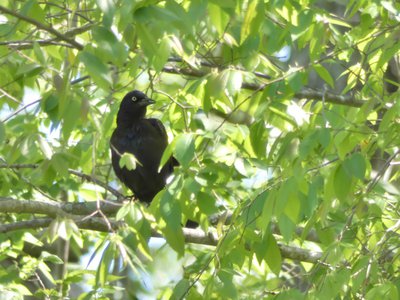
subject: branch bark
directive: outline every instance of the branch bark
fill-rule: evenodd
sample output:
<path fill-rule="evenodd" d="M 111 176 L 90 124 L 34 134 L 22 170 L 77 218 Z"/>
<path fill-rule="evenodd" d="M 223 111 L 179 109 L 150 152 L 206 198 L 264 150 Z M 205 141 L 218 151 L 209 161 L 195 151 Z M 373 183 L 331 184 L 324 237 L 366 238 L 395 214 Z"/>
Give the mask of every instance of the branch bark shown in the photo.
<path fill-rule="evenodd" d="M 313 263 L 319 263 L 323 255 L 322 252 L 308 250 L 297 247 L 286 245 L 278 242 L 278 246 L 281 252 L 282 257 L 289 259 Z M 116 230 L 126 225 L 122 222 L 118 222 L 110 220 L 106 220 L 101 217 L 91 217 L 89 218 L 80 218 L 74 220 L 77 226 L 82 229 L 89 230 L 93 230 L 103 232 L 110 232 L 110 230 Z M 200 229 L 182 228 L 186 243 L 199 244 L 203 245 L 216 246 L 220 240 L 216 233 L 206 233 Z M 50 225 L 53 220 L 52 218 L 44 218 L 40 219 L 35 219 L 26 221 L 22 221 L 9 224 L 0 224 L 0 233 L 4 233 L 24 229 L 35 229 L 47 227 Z M 155 230 L 152 231 L 152 236 L 163 238 L 162 234 Z M 0 211 L 2 210 L 1 207 L 2 200 L 0 198 Z"/>
<path fill-rule="evenodd" d="M 101 209 L 102 216 L 113 216 L 123 204 L 109 201 L 101 201 L 99 205 L 96 201 L 84 203 L 70 203 L 42 201 L 18 200 L 6 197 L 0 197 L 0 212 L 5 213 L 17 213 L 42 214 L 53 218 L 41 218 L 7 224 L 0 224 L 0 233 L 4 233 L 17 230 L 48 227 L 54 218 L 58 216 L 73 219 L 77 226 L 82 229 L 93 230 L 105 232 L 112 230 L 116 230 L 125 225 L 124 223 L 99 217 L 92 216 Z M 315 263 L 322 257 L 322 253 L 285 245 L 280 243 L 279 246 L 283 257 L 291 259 Z M 207 233 L 199 229 L 183 228 L 186 243 L 201 244 L 215 246 L 219 243 L 219 239 L 216 233 Z M 152 237 L 163 237 L 159 232 L 153 230 Z"/>

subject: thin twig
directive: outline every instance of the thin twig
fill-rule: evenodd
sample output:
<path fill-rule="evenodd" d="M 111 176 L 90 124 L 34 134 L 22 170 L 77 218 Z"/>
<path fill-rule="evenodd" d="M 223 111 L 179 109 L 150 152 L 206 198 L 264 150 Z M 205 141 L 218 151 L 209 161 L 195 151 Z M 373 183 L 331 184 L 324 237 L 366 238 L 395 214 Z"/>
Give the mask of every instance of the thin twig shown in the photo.
<path fill-rule="evenodd" d="M 19 109 L 15 111 L 8 116 L 4 119 L 1 121 L 4 123 L 6 122 L 13 117 L 30 106 L 31 106 L 40 102 L 41 100 L 42 99 L 37 99 L 39 100 L 36 100 L 32 102 L 25 105 Z"/>
<path fill-rule="evenodd" d="M 6 14 L 11 15 L 19 19 L 34 25 L 38 28 L 46 31 L 56 36 L 60 39 L 72 45 L 79 50 L 83 50 L 84 46 L 79 43 L 73 39 L 63 34 L 56 30 L 52 27 L 46 25 L 34 19 L 24 15 L 0 5 L 0 12 L 2 12 Z"/>
<path fill-rule="evenodd" d="M 76 176 L 88 181 L 92 182 L 108 191 L 119 199 L 125 199 L 126 197 L 118 191 L 107 184 L 101 181 L 94 177 L 79 171 L 72 169 L 68 169 L 69 173 Z M 38 165 L 40 164 L 0 164 L 0 168 L 17 169 L 29 168 L 34 169 L 40 166 Z"/>

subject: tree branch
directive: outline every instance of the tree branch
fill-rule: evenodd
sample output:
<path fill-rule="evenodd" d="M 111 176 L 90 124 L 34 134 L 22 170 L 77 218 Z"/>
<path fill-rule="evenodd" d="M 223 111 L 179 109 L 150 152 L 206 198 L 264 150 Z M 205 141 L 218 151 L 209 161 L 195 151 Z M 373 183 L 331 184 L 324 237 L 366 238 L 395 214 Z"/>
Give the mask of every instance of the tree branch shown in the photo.
<path fill-rule="evenodd" d="M 123 203 L 112 201 L 99 201 L 101 202 L 94 201 L 81 203 L 77 202 L 60 202 L 50 201 L 28 200 L 19 200 L 8 197 L 0 197 L 0 212 L 5 213 L 17 213 L 21 214 L 25 213 L 32 214 L 42 214 L 53 217 L 60 216 L 64 217 L 85 216 L 90 215 L 100 210 L 105 214 L 109 216 L 115 215 Z"/>
<path fill-rule="evenodd" d="M 338 95 L 328 92 L 320 92 L 306 88 L 301 91 L 294 94 L 294 98 L 323 101 L 330 103 L 344 105 L 354 107 L 361 107 L 367 101 L 355 99 L 352 95 Z M 192 77 L 203 77 L 209 74 L 209 72 L 203 70 L 199 70 L 186 67 L 182 68 L 175 65 L 173 66 L 166 66 L 161 70 L 166 73 L 184 75 Z M 260 91 L 269 85 L 267 83 L 259 84 L 257 83 L 243 82 L 241 88 L 256 91 Z M 260 77 L 267 78 L 268 75 L 260 73 L 257 73 L 256 76 Z"/>
<path fill-rule="evenodd" d="M 8 46 L 11 48 L 19 50 L 29 49 L 33 48 L 34 41 L 35 42 L 36 42 L 41 46 L 49 46 L 53 45 L 58 46 L 71 48 L 75 48 L 74 46 L 66 43 L 59 42 L 55 41 L 58 39 L 49 39 L 47 40 L 27 41 L 22 41 L 24 40 L 18 41 L 10 41 L 0 42 L 0 46 Z"/>
<path fill-rule="evenodd" d="M 282 257 L 289 259 L 314 263 L 318 263 L 323 256 L 323 252 L 312 251 L 296 247 L 285 245 L 281 243 L 278 243 Z M 122 222 L 118 222 L 110 220 L 106 221 L 100 217 L 91 217 L 89 218 L 80 218 L 74 220 L 77 226 L 82 229 L 99 231 L 104 232 L 109 232 L 111 224 L 111 230 L 116 230 L 126 225 Z M 183 233 L 185 238 L 185 242 L 188 243 L 215 246 L 219 243 L 219 239 L 216 233 L 207 233 L 199 229 L 183 228 Z M 5 233 L 17 230 L 28 229 L 36 229 L 50 226 L 53 219 L 49 218 L 44 218 L 42 219 L 35 219 L 33 220 L 16 222 L 11 224 L 0 224 L 0 233 Z M 155 230 L 152 231 L 152 236 L 163 238 L 161 234 Z M 0 204 L 2 202 L 0 198 Z"/>
<path fill-rule="evenodd" d="M 309 89 L 303 89 L 302 91 L 295 93 L 294 97 L 300 99 L 304 99 L 317 100 L 321 101 L 323 100 L 330 103 L 345 105 L 355 107 L 360 107 L 366 103 L 366 101 L 362 100 L 355 99 L 353 96 L 349 95 L 338 95 L 328 92 L 321 92 Z"/>
<path fill-rule="evenodd" d="M 0 212 L 7 213 L 19 213 L 17 214 L 28 213 L 43 214 L 54 217 L 59 216 L 69 216 L 61 207 L 62 203 L 54 202 L 34 201 L 28 200 L 22 201 L 11 198 L 5 197 L 0 197 Z"/>
<path fill-rule="evenodd" d="M 38 28 L 48 32 L 54 35 L 60 39 L 72 45 L 79 50 L 83 50 L 84 46 L 77 42 L 73 39 L 63 34 L 56 30 L 52 27 L 46 25 L 34 19 L 27 16 L 25 16 L 13 10 L 12 10 L 0 5 L 0 12 L 2 12 L 6 14 L 11 15 L 21 20 L 29 23 L 34 25 Z"/>
<path fill-rule="evenodd" d="M 94 183 L 104 188 L 117 197 L 118 201 L 99 201 L 99 208 L 97 201 L 81 203 L 73 203 L 69 202 L 65 203 L 61 203 L 55 202 L 58 208 L 64 212 L 69 214 L 82 215 L 91 215 L 99 209 L 108 216 L 110 216 L 116 213 L 121 205 L 120 199 L 126 199 L 126 197 L 122 194 L 105 183 L 91 176 L 69 168 L 70 173 L 83 179 Z M 22 169 L 25 168 L 37 168 L 39 164 L 0 164 L 0 168 Z M 310 230 L 305 237 L 305 240 L 312 241 L 318 243 L 320 242 L 319 238 L 315 230 Z M 217 224 L 222 216 L 216 215 L 209 218 L 211 223 L 212 224 Z M 276 224 L 273 223 L 271 229 L 274 234 L 281 235 L 279 228 Z M 297 236 L 302 236 L 305 229 L 299 226 L 295 230 Z M 225 220 L 225 224 L 229 224 L 232 214 L 229 212 L 224 216 Z M 40 213 L 31 210 L 27 204 L 25 204 L 26 213 Z M 11 200 L 15 203 L 19 201 L 11 198 L 0 198 L 0 202 L 4 199 Z M 43 202 L 50 205 L 54 202 Z M 0 212 L 2 212 L 1 202 L 0 203 Z M 30 201 L 34 203 L 37 201 Z M 21 208 L 24 205 L 20 205 Z M 20 207 L 15 209 L 21 209 Z"/>
<path fill-rule="evenodd" d="M 200 65 L 205 67 L 212 68 L 216 68 L 221 69 L 221 66 L 205 61 L 200 61 Z M 254 75 L 258 77 L 271 80 L 272 79 L 271 76 L 268 75 L 260 72 L 250 72 Z M 182 58 L 178 57 L 170 57 L 168 60 L 168 62 L 176 62 L 183 63 L 185 62 Z M 246 71 L 242 69 L 240 69 L 242 68 L 235 67 L 235 69 L 241 71 Z M 227 69 L 226 67 L 222 67 L 222 69 Z"/>

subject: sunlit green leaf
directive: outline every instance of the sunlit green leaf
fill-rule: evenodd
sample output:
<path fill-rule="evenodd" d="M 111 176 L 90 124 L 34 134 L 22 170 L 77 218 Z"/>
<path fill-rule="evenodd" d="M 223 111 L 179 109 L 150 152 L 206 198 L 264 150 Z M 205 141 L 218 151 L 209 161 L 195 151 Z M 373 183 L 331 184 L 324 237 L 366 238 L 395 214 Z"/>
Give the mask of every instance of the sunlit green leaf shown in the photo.
<path fill-rule="evenodd" d="M 256 1 L 249 1 L 248 4 L 248 8 L 247 6 L 246 12 L 241 30 L 241 41 L 243 44 L 243 42 L 249 35 L 252 31 L 251 25 L 252 21 L 256 18 L 258 12 L 257 9 L 258 1 L 254 0 Z"/>
<path fill-rule="evenodd" d="M 184 238 L 182 230 L 181 219 L 181 209 L 178 201 L 174 201 L 173 196 L 167 192 L 165 192 L 162 197 L 160 203 L 160 213 L 166 225 L 162 230 L 166 239 L 168 243 L 177 253 L 181 257 L 184 253 Z"/>
<path fill-rule="evenodd" d="M 368 292 L 366 296 L 366 299 L 376 299 L 378 298 L 394 300 L 399 298 L 399 294 L 398 290 L 395 285 L 389 282 L 374 287 L 370 290 Z"/>
<path fill-rule="evenodd" d="M 353 153 L 349 158 L 344 161 L 343 166 L 345 170 L 346 170 L 348 174 L 357 178 L 363 180 L 365 175 L 366 169 L 366 165 L 364 157 L 359 153 Z"/>
<path fill-rule="evenodd" d="M 314 65 L 314 68 L 315 70 L 318 74 L 330 87 L 334 88 L 334 82 L 332 77 L 329 72 L 324 66 L 320 65 Z"/>
<path fill-rule="evenodd" d="M 237 70 L 227 70 L 228 74 L 226 86 L 227 91 L 229 95 L 233 96 L 240 91 L 242 86 L 243 80 L 242 72 Z"/>
<path fill-rule="evenodd" d="M 182 299 L 190 288 L 190 282 L 186 279 L 182 279 L 182 280 L 178 282 L 173 291 L 173 293 L 170 299 Z"/>
<path fill-rule="evenodd" d="M 183 134 L 176 138 L 174 153 L 175 158 L 178 160 L 181 165 L 186 167 L 190 163 L 194 156 L 195 152 L 194 138 L 192 134 Z"/>
<path fill-rule="evenodd" d="M 0 144 L 4 144 L 3 143 L 5 139 L 5 127 L 3 123 L 3 122 L 0 121 Z"/>
<path fill-rule="evenodd" d="M 38 137 L 38 143 L 40 148 L 43 153 L 43 154 L 47 159 L 51 159 L 53 152 L 49 144 L 43 137 L 39 136 Z"/>
<path fill-rule="evenodd" d="M 222 34 L 229 20 L 229 15 L 224 12 L 219 5 L 208 2 L 208 11 L 210 18 L 211 23 L 213 24 L 219 33 L 220 34 Z"/>
<path fill-rule="evenodd" d="M 344 201 L 346 201 L 348 196 L 351 189 L 351 181 L 352 179 L 350 175 L 346 172 L 344 167 L 343 165 L 339 165 L 335 172 L 334 179 L 334 189 L 335 193 L 339 200 Z"/>
<path fill-rule="evenodd" d="M 138 163 L 140 164 L 136 158 L 132 153 L 131 153 L 126 152 L 122 154 L 120 158 L 119 163 L 120 168 L 127 168 L 128 170 L 132 170 L 136 169 Z"/>
<path fill-rule="evenodd" d="M 33 49 L 36 57 L 39 62 L 43 65 L 47 64 L 46 63 L 45 57 L 44 55 L 44 51 L 42 50 L 37 42 L 34 42 L 33 45 Z"/>
<path fill-rule="evenodd" d="M 87 71 L 96 83 L 101 87 L 106 90 L 110 87 L 112 83 L 112 79 L 109 71 L 107 67 L 103 61 L 99 58 L 91 53 L 87 52 L 81 52 L 78 57 L 85 66 Z"/>

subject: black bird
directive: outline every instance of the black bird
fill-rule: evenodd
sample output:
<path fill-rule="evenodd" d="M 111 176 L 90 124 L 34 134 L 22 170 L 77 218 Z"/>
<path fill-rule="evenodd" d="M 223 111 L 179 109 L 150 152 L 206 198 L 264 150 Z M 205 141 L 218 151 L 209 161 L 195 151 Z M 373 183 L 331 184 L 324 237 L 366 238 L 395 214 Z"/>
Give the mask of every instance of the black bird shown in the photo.
<path fill-rule="evenodd" d="M 173 173 L 173 167 L 179 165 L 174 156 L 170 158 L 159 172 L 160 161 L 164 151 L 168 144 L 167 134 L 165 128 L 160 120 L 145 117 L 147 106 L 156 102 L 140 91 L 134 90 L 125 95 L 121 103 L 117 116 L 117 126 L 111 137 L 110 144 L 112 156 L 112 166 L 117 176 L 134 194 L 141 201 L 150 203 L 158 192 L 165 187 L 167 178 Z M 138 162 L 135 169 L 129 170 L 125 167 L 121 168 L 119 163 L 121 155 L 127 152 L 133 154 Z"/>

